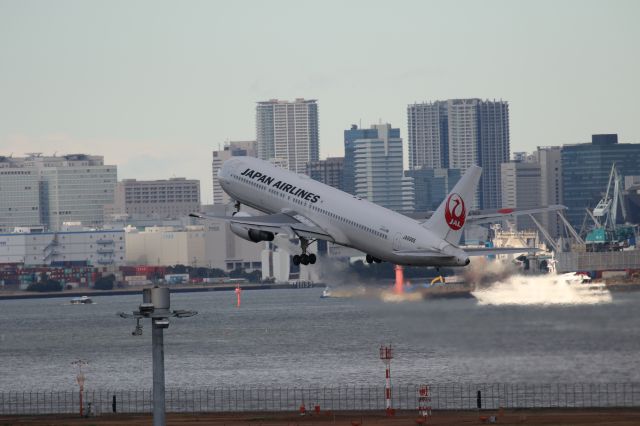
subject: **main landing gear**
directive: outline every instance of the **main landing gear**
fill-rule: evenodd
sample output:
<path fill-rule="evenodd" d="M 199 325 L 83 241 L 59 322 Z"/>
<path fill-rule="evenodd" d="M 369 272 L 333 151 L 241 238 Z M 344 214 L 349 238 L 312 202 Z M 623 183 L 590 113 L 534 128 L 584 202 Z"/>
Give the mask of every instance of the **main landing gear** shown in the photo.
<path fill-rule="evenodd" d="M 316 255 L 312 253 L 307 255 L 307 250 L 310 243 L 306 238 L 300 238 L 302 251 L 302 255 L 294 255 L 292 259 L 294 265 L 298 265 L 303 264 L 301 265 L 315 264 L 317 259 Z"/>
<path fill-rule="evenodd" d="M 368 254 L 366 256 L 366 262 L 369 264 L 376 262 L 374 263 L 381 263 L 381 260 L 372 256 Z"/>
<path fill-rule="evenodd" d="M 232 216 L 234 216 L 238 213 L 240 212 L 241 204 L 239 201 L 236 201 L 234 205 L 235 210 L 232 214 Z"/>

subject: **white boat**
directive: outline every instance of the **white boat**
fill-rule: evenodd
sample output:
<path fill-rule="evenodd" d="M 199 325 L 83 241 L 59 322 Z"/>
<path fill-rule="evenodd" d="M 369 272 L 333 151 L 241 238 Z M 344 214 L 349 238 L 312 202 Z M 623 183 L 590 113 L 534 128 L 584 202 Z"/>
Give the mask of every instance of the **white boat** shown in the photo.
<path fill-rule="evenodd" d="M 558 275 L 557 278 L 560 282 L 564 281 L 572 287 L 583 293 L 600 294 L 609 294 L 608 290 L 604 282 L 593 282 L 591 278 L 585 273 L 570 272 Z"/>
<path fill-rule="evenodd" d="M 330 288 L 328 287 L 326 287 L 323 291 L 320 297 L 323 298 L 328 298 L 332 297 Z"/>
<path fill-rule="evenodd" d="M 70 304 L 78 305 L 83 304 L 92 304 L 94 303 L 90 297 L 86 296 L 83 296 L 79 297 L 75 297 L 70 300 Z"/>

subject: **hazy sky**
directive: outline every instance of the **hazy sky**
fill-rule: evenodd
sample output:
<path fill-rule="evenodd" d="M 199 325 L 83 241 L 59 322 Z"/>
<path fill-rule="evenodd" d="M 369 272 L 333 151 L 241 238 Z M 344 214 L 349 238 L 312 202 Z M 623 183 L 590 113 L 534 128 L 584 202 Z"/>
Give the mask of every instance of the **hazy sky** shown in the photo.
<path fill-rule="evenodd" d="M 619 133 L 621 142 L 640 142 L 640 1 L 315 1 L 50 1 L 0 0 L 0 155 L 36 152 L 65 154 L 79 152 L 104 155 L 106 163 L 118 165 L 118 178 L 163 178 L 181 176 L 201 179 L 203 202 L 211 202 L 211 151 L 228 140 L 255 139 L 255 102 L 272 98 L 289 99 L 301 97 L 319 100 L 321 157 L 343 154 L 343 131 L 353 122 L 367 126 L 380 120 L 399 127 L 406 142 L 406 107 L 409 102 L 472 97 L 507 100 L 510 105 L 512 151 L 533 150 L 537 146 L 589 141 L 591 133 Z"/>

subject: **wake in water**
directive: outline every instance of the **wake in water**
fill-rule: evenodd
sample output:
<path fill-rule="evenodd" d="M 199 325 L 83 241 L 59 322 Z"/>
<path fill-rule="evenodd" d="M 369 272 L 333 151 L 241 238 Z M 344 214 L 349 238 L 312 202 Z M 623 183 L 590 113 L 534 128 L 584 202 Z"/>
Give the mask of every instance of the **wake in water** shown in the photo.
<path fill-rule="evenodd" d="M 581 283 L 575 280 L 567 280 L 563 275 L 551 275 L 533 276 L 513 275 L 501 281 L 496 282 L 485 288 L 472 292 L 480 305 L 584 305 L 606 303 L 610 303 L 612 299 L 610 293 L 602 283 Z"/>

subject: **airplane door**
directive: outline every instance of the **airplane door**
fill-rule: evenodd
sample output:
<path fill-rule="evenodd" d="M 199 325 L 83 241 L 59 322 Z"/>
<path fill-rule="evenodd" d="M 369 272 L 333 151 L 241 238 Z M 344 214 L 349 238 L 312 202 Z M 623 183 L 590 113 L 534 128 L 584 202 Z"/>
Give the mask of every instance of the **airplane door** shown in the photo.
<path fill-rule="evenodd" d="M 400 233 L 396 233 L 393 242 L 393 248 L 394 250 L 398 250 L 401 248 L 402 234 Z"/>

